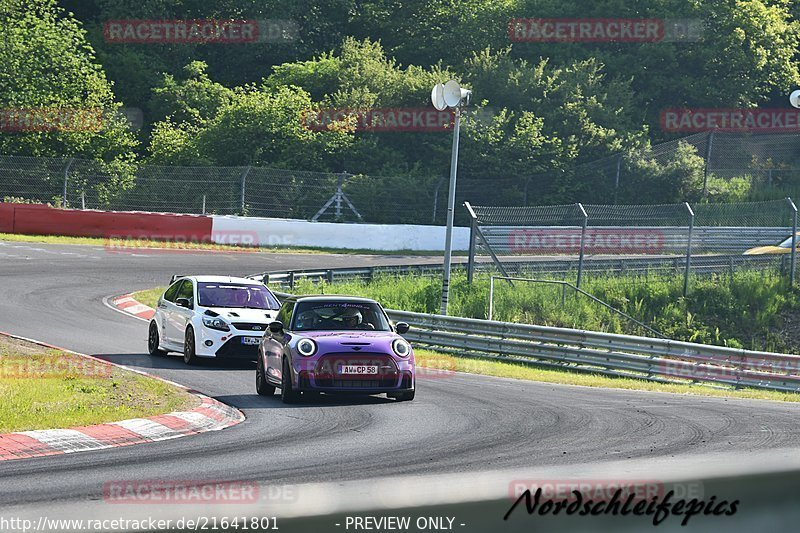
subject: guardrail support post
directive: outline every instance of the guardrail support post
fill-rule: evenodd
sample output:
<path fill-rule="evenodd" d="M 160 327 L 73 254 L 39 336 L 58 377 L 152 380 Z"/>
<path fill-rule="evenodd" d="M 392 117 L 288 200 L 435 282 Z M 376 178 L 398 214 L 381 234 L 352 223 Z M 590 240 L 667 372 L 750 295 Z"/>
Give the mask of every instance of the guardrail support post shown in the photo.
<path fill-rule="evenodd" d="M 289 282 L 290 290 L 293 290 L 295 287 L 295 272 L 290 270 L 289 275 Z"/>
<path fill-rule="evenodd" d="M 683 296 L 686 297 L 688 293 L 688 287 L 691 264 L 692 234 L 693 235 L 694 222 L 695 214 L 688 202 L 684 202 L 689 214 L 689 218 L 688 237 L 686 257 L 684 277 Z"/>
<path fill-rule="evenodd" d="M 580 247 L 577 277 L 576 286 L 580 288 L 582 279 L 582 275 L 585 251 L 585 242 L 588 220 L 588 215 L 581 203 L 576 203 L 577 206 L 583 218 L 582 223 Z"/>
<path fill-rule="evenodd" d="M 793 287 L 795 282 L 796 257 L 797 253 L 797 237 L 798 215 L 798 210 L 791 197 L 786 197 L 792 211 L 792 219 L 793 223 L 792 232 L 792 244 L 790 268 L 790 286 Z"/>

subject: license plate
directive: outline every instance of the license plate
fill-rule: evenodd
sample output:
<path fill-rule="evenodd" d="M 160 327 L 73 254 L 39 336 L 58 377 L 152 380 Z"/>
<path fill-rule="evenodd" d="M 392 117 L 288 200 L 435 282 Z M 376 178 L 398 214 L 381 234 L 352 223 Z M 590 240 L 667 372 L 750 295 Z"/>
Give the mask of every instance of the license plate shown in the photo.
<path fill-rule="evenodd" d="M 370 375 L 378 374 L 378 366 L 360 365 L 342 365 L 340 373 L 343 374 Z"/>
<path fill-rule="evenodd" d="M 256 345 L 260 344 L 261 339 L 256 337 L 242 337 L 242 343 L 246 345 Z"/>

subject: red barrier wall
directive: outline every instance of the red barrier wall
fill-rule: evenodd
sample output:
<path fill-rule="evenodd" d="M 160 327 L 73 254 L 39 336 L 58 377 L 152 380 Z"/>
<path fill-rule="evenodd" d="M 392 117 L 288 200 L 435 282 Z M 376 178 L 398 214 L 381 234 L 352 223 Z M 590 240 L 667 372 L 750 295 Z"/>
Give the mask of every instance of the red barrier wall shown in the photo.
<path fill-rule="evenodd" d="M 14 210 L 13 208 L 14 204 L 0 203 L 0 232 L 7 233 L 13 233 L 13 216 Z"/>
<path fill-rule="evenodd" d="M 208 216 L 153 213 L 58 209 L 44 205 L 28 204 L 12 204 L 0 203 L 0 231 L 11 233 L 39 235 L 52 235 L 98 237 L 125 237 L 170 240 L 210 241 L 213 220 Z"/>

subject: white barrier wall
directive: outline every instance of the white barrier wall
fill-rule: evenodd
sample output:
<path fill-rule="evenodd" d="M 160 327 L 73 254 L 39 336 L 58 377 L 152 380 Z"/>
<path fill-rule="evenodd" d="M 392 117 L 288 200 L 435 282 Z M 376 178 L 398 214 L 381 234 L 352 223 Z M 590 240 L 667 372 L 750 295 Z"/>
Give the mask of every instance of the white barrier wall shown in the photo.
<path fill-rule="evenodd" d="M 212 220 L 212 241 L 221 244 L 257 244 L 263 246 L 278 245 L 319 247 L 349 249 L 366 249 L 388 251 L 412 250 L 417 251 L 443 251 L 444 247 L 446 230 L 445 226 L 358 224 L 302 221 L 302 220 L 227 216 L 213 215 Z M 469 227 L 455 227 L 453 234 L 453 250 L 467 250 L 469 245 Z"/>

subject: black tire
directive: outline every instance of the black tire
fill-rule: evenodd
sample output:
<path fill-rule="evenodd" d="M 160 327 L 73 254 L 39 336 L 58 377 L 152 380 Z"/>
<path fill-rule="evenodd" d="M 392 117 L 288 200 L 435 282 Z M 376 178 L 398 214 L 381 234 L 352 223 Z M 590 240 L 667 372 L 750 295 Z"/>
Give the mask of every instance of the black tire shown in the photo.
<path fill-rule="evenodd" d="M 154 356 L 163 356 L 167 354 L 167 352 L 159 348 L 160 339 L 159 338 L 158 327 L 155 321 L 154 321 L 149 324 L 148 341 L 148 351 L 149 355 Z"/>
<path fill-rule="evenodd" d="M 415 390 L 409 390 L 411 391 L 406 391 L 398 393 L 394 393 L 387 395 L 390 397 L 402 402 L 403 401 L 412 401 L 415 397 Z"/>
<path fill-rule="evenodd" d="M 267 380 L 262 358 L 260 354 L 259 356 L 256 373 L 256 390 L 259 395 L 266 396 L 273 396 L 275 392 L 275 386 L 269 384 Z"/>
<path fill-rule="evenodd" d="M 195 338 L 193 329 L 191 326 L 186 329 L 184 345 L 184 354 L 183 358 L 185 363 L 188 365 L 193 365 L 197 363 L 197 360 L 195 348 Z"/>
<path fill-rule="evenodd" d="M 288 360 L 284 357 L 283 362 L 281 384 L 281 399 L 283 403 L 288 404 L 296 403 L 299 401 L 300 393 L 293 388 Z"/>

